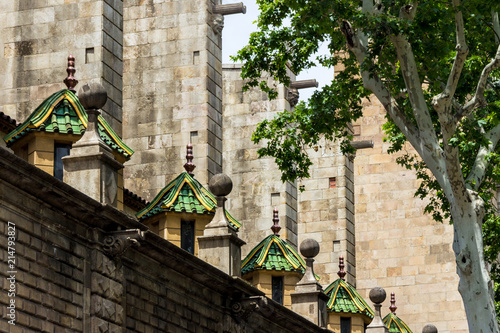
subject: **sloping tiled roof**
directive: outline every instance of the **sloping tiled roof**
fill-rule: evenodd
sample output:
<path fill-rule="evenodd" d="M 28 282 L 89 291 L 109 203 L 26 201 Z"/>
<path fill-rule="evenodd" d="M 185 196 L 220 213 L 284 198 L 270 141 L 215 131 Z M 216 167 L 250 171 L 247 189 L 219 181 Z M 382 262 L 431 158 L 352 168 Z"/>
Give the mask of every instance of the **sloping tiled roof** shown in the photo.
<path fill-rule="evenodd" d="M 126 188 L 124 188 L 123 191 L 124 204 L 138 211 L 145 208 L 149 203 L 144 199 Z"/>
<path fill-rule="evenodd" d="M 397 316 L 393 313 L 390 313 L 383 318 L 383 323 L 389 328 L 389 332 L 392 333 L 412 333 L 411 329 Z"/>
<path fill-rule="evenodd" d="M 133 155 L 134 151 L 124 143 L 118 135 L 114 131 L 111 127 L 101 115 L 98 115 L 98 132 L 101 139 L 112 149 L 116 151 L 128 159 Z"/>
<path fill-rule="evenodd" d="M 190 176 L 187 172 L 183 172 L 160 191 L 160 193 L 142 210 L 135 215 L 142 220 L 163 212 L 179 212 L 214 215 L 216 208 L 216 200 L 215 196 L 201 185 L 197 180 Z M 232 217 L 226 209 L 225 214 L 231 225 L 238 230 L 242 224 Z"/>
<path fill-rule="evenodd" d="M 74 93 L 66 89 L 55 93 L 41 103 L 29 117 L 13 131 L 4 137 L 8 147 L 31 131 L 40 131 L 66 133 L 82 135 L 86 128 L 87 120 L 87 116 L 83 108 Z"/>
<path fill-rule="evenodd" d="M 4 137 L 5 142 L 10 146 L 30 132 L 35 131 L 43 131 L 53 133 L 59 133 L 81 135 L 85 132 L 87 125 L 87 115 L 83 107 L 74 93 L 67 88 L 55 93 L 41 103 L 29 117 L 20 125 L 14 130 Z M 127 146 L 112 129 L 102 116 L 98 116 L 98 132 L 102 140 L 114 150 L 128 158 L 134 153 L 132 149 Z"/>
<path fill-rule="evenodd" d="M 305 262 L 295 250 L 277 235 L 270 235 L 253 248 L 242 263 L 241 275 L 257 270 L 266 270 L 291 271 L 298 272 L 303 274 L 305 271 Z"/>
<path fill-rule="evenodd" d="M 325 289 L 325 293 L 329 298 L 327 305 L 327 310 L 332 312 L 349 313 L 355 314 L 358 313 L 368 316 L 370 318 L 374 318 L 374 312 L 370 307 L 351 285 L 342 279 L 339 278 L 332 283 Z"/>
<path fill-rule="evenodd" d="M 17 127 L 17 123 L 16 123 L 15 119 L 14 119 L 7 115 L 2 112 L 0 112 L 0 130 L 1 130 L 7 133 L 12 131 L 13 130 Z"/>

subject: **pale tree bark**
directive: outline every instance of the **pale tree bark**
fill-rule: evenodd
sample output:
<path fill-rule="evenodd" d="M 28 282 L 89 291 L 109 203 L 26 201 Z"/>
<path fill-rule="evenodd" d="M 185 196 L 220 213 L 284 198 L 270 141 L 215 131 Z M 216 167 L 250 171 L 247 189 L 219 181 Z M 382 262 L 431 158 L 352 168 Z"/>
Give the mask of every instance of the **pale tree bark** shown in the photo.
<path fill-rule="evenodd" d="M 391 40 L 396 50 L 406 87 L 406 92 L 411 103 L 417 126 L 413 125 L 398 107 L 394 98 L 379 77 L 373 73 L 362 70 L 361 74 L 364 84 L 380 101 L 392 119 L 415 149 L 440 184 L 451 206 L 451 213 L 454 229 L 454 238 L 453 249 L 456 255 L 457 273 L 459 277 L 459 291 L 462 297 L 467 317 L 470 332 L 478 333 L 499 332 L 493 297 L 493 285 L 485 263 L 482 233 L 482 223 L 484 215 L 484 203 L 475 191 L 479 188 L 488 166 L 486 156 L 494 150 L 500 138 L 500 125 L 485 133 L 485 137 L 490 141 L 489 145 L 480 149 L 471 173 L 464 179 L 459 159 L 459 150 L 448 143 L 455 133 L 459 121 L 479 106 L 484 105 L 484 92 L 487 79 L 492 71 L 500 66 L 500 46 L 495 58 L 485 68 L 479 80 L 475 94 L 468 103 L 463 106 L 453 99 L 468 52 L 459 0 L 452 0 L 455 9 L 456 41 L 456 55 L 446 83 L 442 92 L 433 98 L 432 106 L 438 114 L 443 136 L 443 149 L 436 136 L 428 108 L 426 104 L 411 45 L 403 35 L 391 36 Z M 361 31 L 353 31 L 349 22 L 343 21 L 340 27 L 345 36 L 347 43 L 360 65 L 368 59 L 368 37 Z M 375 15 L 384 10 L 380 2 L 372 0 L 363 0 L 363 11 Z M 406 19 L 414 19 L 418 3 L 415 1 L 401 8 L 400 16 Z M 493 14 L 494 30 L 498 30 L 498 15 Z"/>

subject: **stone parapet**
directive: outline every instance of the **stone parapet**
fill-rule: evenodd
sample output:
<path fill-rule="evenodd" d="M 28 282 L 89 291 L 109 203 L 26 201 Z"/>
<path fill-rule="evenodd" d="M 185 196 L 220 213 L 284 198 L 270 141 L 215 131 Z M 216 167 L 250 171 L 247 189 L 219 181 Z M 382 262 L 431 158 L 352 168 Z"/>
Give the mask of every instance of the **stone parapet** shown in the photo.
<path fill-rule="evenodd" d="M 133 218 L 107 205 L 103 205 L 24 161 L 0 147 L 0 247 L 6 250 L 7 225 L 15 224 L 16 234 L 16 328 L 20 330 L 90 332 L 147 331 L 198 332 L 200 328 L 206 332 L 314 332 L 328 332 L 301 316 L 268 299 L 258 290 L 239 278 L 233 278 L 151 232 Z M 110 235 L 119 236 L 114 230 L 135 229 L 142 236 L 135 238 L 138 244 L 113 255 L 105 245 Z M 8 331 L 11 327 L 5 320 L 0 323 L 1 331 Z M 0 303 L 5 310 L 9 300 L 7 296 L 0 298 Z M 4 280 L 8 270 L 4 263 L 0 274 Z"/>

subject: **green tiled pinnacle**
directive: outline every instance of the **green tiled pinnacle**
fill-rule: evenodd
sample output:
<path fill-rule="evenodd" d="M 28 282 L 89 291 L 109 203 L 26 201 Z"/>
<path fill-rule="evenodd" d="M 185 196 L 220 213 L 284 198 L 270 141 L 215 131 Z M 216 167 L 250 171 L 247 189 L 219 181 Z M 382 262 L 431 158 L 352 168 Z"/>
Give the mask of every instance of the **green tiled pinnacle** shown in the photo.
<path fill-rule="evenodd" d="M 389 332 L 392 333 L 412 333 L 411 329 L 397 316 L 393 313 L 390 313 L 383 318 L 383 323 L 389 328 Z"/>
<path fill-rule="evenodd" d="M 29 117 L 13 131 L 4 137 L 5 142 L 10 146 L 30 132 L 35 131 L 42 131 L 50 133 L 56 133 L 82 135 L 86 129 L 88 120 L 87 115 L 77 96 L 67 88 L 55 93 L 41 103 Z M 98 116 L 98 132 L 101 139 L 114 150 L 128 159 L 134 152 L 131 148 L 127 146 L 108 124 L 102 116 Z"/>
<path fill-rule="evenodd" d="M 244 274 L 257 270 L 295 271 L 303 274 L 305 271 L 305 262 L 296 251 L 285 241 L 276 235 L 270 235 L 253 248 L 242 263 L 241 273 Z"/>
<path fill-rule="evenodd" d="M 352 286 L 345 281 L 339 278 L 328 286 L 325 290 L 325 294 L 330 297 L 327 303 L 327 310 L 330 311 L 340 313 L 350 313 L 354 314 L 358 313 L 363 314 L 372 319 L 374 315 L 374 312 L 361 296 L 357 292 Z"/>
<path fill-rule="evenodd" d="M 160 193 L 153 199 L 149 205 L 135 215 L 142 221 L 159 213 L 166 212 L 172 212 L 214 215 L 216 210 L 216 200 L 215 196 L 201 185 L 197 180 L 190 176 L 187 172 L 183 172 L 160 191 Z M 237 229 L 241 226 L 240 222 L 233 218 L 226 209 L 225 214 L 231 225 Z"/>
<path fill-rule="evenodd" d="M 4 137 L 5 142 L 10 146 L 31 131 L 39 131 L 54 132 L 70 134 L 82 135 L 85 131 L 87 123 L 87 114 L 74 93 L 69 90 L 65 89 L 55 93 L 41 103 L 29 117 L 13 131 Z"/>

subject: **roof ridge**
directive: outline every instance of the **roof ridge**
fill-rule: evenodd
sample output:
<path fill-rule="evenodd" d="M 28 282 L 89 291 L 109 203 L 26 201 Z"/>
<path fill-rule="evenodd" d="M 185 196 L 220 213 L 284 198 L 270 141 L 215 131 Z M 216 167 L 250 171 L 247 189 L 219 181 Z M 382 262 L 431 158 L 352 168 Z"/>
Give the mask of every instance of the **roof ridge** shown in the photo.
<path fill-rule="evenodd" d="M 215 198 L 213 194 L 203 187 L 200 182 L 186 172 L 182 172 L 164 187 L 147 206 L 136 214 L 137 218 L 143 220 L 159 213 L 167 211 L 182 212 L 201 214 L 207 214 L 214 215 L 217 208 Z M 241 228 L 241 223 L 231 216 L 226 209 L 225 214 L 231 225 L 237 229 Z M 182 190 L 186 184 L 194 196 L 198 203 L 188 199 L 182 192 Z"/>
<path fill-rule="evenodd" d="M 35 130 L 67 134 L 83 135 L 86 129 L 88 120 L 87 114 L 76 95 L 71 90 L 63 89 L 54 93 L 44 100 L 31 114 L 25 121 L 4 137 L 4 141 L 10 146 L 29 132 Z M 135 152 L 126 145 L 101 115 L 98 116 L 98 134 L 104 142 L 114 150 L 128 158 Z"/>
<path fill-rule="evenodd" d="M 305 273 L 305 263 L 298 253 L 284 240 L 278 236 L 273 234 L 266 237 L 252 249 L 242 262 L 242 274 L 251 272 L 252 271 L 260 269 L 267 270 L 278 270 L 293 271 L 301 273 Z M 280 255 L 272 254 L 275 258 L 271 258 L 270 250 L 274 245 L 278 250 Z M 277 264 L 281 267 L 276 267 Z M 283 259 L 277 259 L 281 257 Z"/>
<path fill-rule="evenodd" d="M 68 89 L 64 89 L 54 93 L 44 100 L 31 114 L 24 122 L 20 124 L 12 131 L 3 138 L 6 143 L 9 146 L 22 137 L 30 131 L 39 127 L 46 122 L 54 109 L 59 106 L 60 102 L 66 99 L 72 106 L 76 116 L 84 126 L 86 129 L 87 123 L 87 115 L 75 94 Z"/>
<path fill-rule="evenodd" d="M 390 332 L 393 333 L 412 333 L 411 329 L 408 326 L 404 321 L 395 314 L 393 313 L 388 313 L 383 319 L 383 321 L 384 325 L 388 327 Z"/>
<path fill-rule="evenodd" d="M 339 278 L 326 287 L 324 292 L 330 297 L 327 303 L 327 310 L 334 312 L 357 313 L 363 314 L 373 319 L 374 313 L 368 304 L 356 290 L 356 289 L 343 279 Z M 347 299 L 343 292 L 339 292 L 341 288 L 346 291 Z M 343 303 L 342 305 L 338 296 L 342 296 Z"/>

